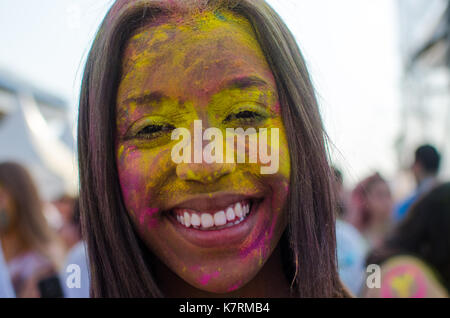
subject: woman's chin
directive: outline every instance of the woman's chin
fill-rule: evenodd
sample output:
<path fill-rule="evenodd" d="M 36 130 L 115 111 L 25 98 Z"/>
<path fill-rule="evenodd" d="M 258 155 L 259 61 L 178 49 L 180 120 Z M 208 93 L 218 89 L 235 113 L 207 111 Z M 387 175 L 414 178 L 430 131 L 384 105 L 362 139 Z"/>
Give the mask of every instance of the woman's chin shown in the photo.
<path fill-rule="evenodd" d="M 225 272 L 221 276 L 214 278 L 210 278 L 207 282 L 208 276 L 205 276 L 193 278 L 189 278 L 187 282 L 192 286 L 202 291 L 210 293 L 224 296 L 239 289 L 244 286 L 256 275 L 257 271 L 254 273 L 248 272 L 244 273 L 244 272 L 239 273 L 239 275 L 232 278 L 224 278 L 228 276 Z"/>
<path fill-rule="evenodd" d="M 223 258 L 219 267 L 217 261 L 209 264 L 205 262 L 201 262 L 203 265 L 199 267 L 195 266 L 191 267 L 192 271 L 182 270 L 176 273 L 178 276 L 188 284 L 202 291 L 223 296 L 236 291 L 248 284 L 260 273 L 267 260 L 266 258 L 261 258 L 256 255 L 247 257 L 245 260 L 233 258 L 224 259 Z M 272 250 L 267 256 L 268 258 L 273 251 Z"/>

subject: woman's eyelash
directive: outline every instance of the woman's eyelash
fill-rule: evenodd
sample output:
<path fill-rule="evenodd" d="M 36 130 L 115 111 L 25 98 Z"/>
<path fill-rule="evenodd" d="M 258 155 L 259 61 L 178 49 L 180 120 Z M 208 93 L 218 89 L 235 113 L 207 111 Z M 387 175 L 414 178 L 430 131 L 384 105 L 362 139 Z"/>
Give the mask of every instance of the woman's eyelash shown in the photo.
<path fill-rule="evenodd" d="M 246 110 L 244 111 L 240 111 L 240 112 L 228 115 L 225 119 L 225 123 L 234 119 L 241 120 L 255 120 L 263 118 L 263 116 L 262 115 L 258 113 L 253 111 Z"/>
<path fill-rule="evenodd" d="M 157 137 L 165 133 L 170 132 L 176 128 L 172 125 L 168 124 L 151 124 L 146 126 L 141 129 L 136 133 L 135 137 L 149 139 Z M 244 110 L 239 112 L 228 115 L 223 122 L 227 122 L 235 120 L 246 122 L 261 120 L 265 117 L 257 112 L 248 110 Z"/>
<path fill-rule="evenodd" d="M 149 125 L 141 129 L 137 134 L 138 137 L 149 136 L 166 132 L 172 131 L 175 127 L 171 125 L 167 124 L 168 125 Z"/>

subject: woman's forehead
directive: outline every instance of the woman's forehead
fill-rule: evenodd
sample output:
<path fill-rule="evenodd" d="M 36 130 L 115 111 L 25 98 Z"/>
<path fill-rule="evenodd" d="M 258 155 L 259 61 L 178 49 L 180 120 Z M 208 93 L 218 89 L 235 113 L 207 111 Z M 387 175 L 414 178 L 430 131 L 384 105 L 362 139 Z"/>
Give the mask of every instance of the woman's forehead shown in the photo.
<path fill-rule="evenodd" d="M 159 91 L 170 97 L 183 96 L 187 98 L 194 98 L 216 93 L 223 83 L 241 77 L 260 77 L 264 80 L 272 82 L 273 78 L 266 60 L 257 40 L 252 27 L 248 21 L 229 12 L 218 13 L 208 12 L 189 17 L 186 23 L 175 22 L 172 18 L 156 25 L 148 25 L 133 36 L 128 43 L 123 57 L 122 78 L 119 88 L 118 102 L 153 91 Z"/>

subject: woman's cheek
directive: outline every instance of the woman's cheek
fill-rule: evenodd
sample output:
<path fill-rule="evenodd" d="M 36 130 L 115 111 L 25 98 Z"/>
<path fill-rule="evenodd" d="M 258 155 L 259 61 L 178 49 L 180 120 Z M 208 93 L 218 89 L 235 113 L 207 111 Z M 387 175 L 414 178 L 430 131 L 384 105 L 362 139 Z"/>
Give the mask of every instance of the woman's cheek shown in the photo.
<path fill-rule="evenodd" d="M 271 190 L 269 195 L 270 211 L 260 211 L 266 214 L 264 226 L 265 231 L 254 234 L 258 236 L 252 237 L 247 240 L 248 244 L 242 244 L 238 255 L 241 262 L 248 268 L 261 268 L 273 251 L 286 227 L 287 223 L 287 217 L 284 213 L 284 206 L 289 192 L 290 172 L 290 158 L 286 139 L 284 134 L 284 130 L 281 125 L 280 131 L 279 140 L 276 144 L 269 144 L 269 146 L 279 154 L 279 168 L 274 174 L 261 174 L 261 163 L 256 164 L 243 164 L 239 167 L 245 171 L 245 175 L 258 175 L 263 184 L 269 185 Z M 232 289 L 237 288 L 235 285 Z"/>
<path fill-rule="evenodd" d="M 160 218 L 158 217 L 159 207 L 157 199 L 153 194 L 158 191 L 157 185 L 162 183 L 160 179 L 164 177 L 164 173 L 167 169 L 167 164 L 166 151 L 162 151 L 156 154 L 151 150 L 141 149 L 133 145 L 132 146 L 122 145 L 118 151 L 118 166 L 119 176 L 122 193 L 128 213 L 130 214 L 138 226 L 145 229 L 150 229 L 158 226 L 160 222 Z"/>
<path fill-rule="evenodd" d="M 284 231 L 287 224 L 287 217 L 284 213 L 284 206 L 289 192 L 290 172 L 290 159 L 287 142 L 284 133 L 284 129 L 281 124 L 280 126 L 279 142 L 275 145 L 271 144 L 271 148 L 276 150 L 279 155 L 279 169 L 273 174 L 269 174 L 261 175 L 264 183 L 270 185 L 271 191 L 270 206 L 272 213 L 270 213 L 272 219 L 267 219 L 265 236 L 260 239 L 254 242 L 258 242 L 257 246 L 253 246 L 252 250 L 259 250 L 261 260 L 268 256 L 267 253 L 272 251 Z M 243 250 L 242 256 L 249 252 L 249 250 Z"/>
<path fill-rule="evenodd" d="M 289 186 L 290 178 L 291 166 L 289 149 L 287 140 L 284 129 L 283 127 L 280 131 L 279 155 L 279 170 L 278 174 L 280 177 L 283 183 L 287 183 Z"/>

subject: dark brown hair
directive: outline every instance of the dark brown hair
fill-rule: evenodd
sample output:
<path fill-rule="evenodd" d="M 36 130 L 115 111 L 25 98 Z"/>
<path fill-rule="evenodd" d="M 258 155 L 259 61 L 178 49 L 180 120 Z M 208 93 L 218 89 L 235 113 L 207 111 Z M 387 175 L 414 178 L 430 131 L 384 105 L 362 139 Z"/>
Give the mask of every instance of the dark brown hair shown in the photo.
<path fill-rule="evenodd" d="M 280 243 L 283 251 L 286 274 L 292 283 L 292 295 L 302 297 L 341 297 L 347 295 L 338 277 L 336 262 L 334 206 L 332 195 L 331 173 L 326 152 L 325 136 L 313 88 L 301 53 L 292 35 L 276 12 L 264 1 L 244 0 L 238 1 L 162 1 L 158 0 L 132 1 L 119 0 L 113 6 L 105 18 L 91 49 L 84 73 L 80 102 L 78 139 L 81 189 L 80 194 L 81 216 L 83 234 L 87 241 L 91 274 L 91 297 L 163 297 L 152 275 L 152 270 L 146 257 L 149 253 L 134 230 L 124 204 L 120 188 L 115 158 L 115 151 L 116 95 L 119 82 L 122 53 L 129 36 L 137 29 L 156 16 L 185 8 L 216 10 L 227 8 L 247 18 L 253 26 L 260 44 L 276 79 L 291 158 L 290 189 L 285 209 L 289 224 Z M 173 2 L 179 5 L 174 7 Z"/>

